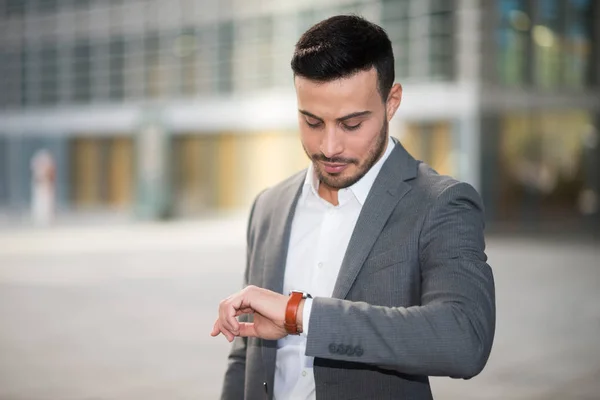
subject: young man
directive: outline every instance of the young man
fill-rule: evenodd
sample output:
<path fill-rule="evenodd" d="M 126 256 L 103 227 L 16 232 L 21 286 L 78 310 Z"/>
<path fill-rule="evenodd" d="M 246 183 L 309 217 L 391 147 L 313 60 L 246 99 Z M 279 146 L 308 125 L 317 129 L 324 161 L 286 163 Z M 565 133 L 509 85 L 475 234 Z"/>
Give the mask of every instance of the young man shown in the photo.
<path fill-rule="evenodd" d="M 473 377 L 482 370 L 490 353 L 495 327 L 495 298 L 492 271 L 486 263 L 483 214 L 480 197 L 471 186 L 441 175 L 409 155 L 400 143 L 388 136 L 388 124 L 401 103 L 402 87 L 394 82 L 394 62 L 391 44 L 385 32 L 376 25 L 356 16 L 335 16 L 312 27 L 298 40 L 292 62 L 298 103 L 298 115 L 302 144 L 311 162 L 309 168 L 260 194 L 253 205 L 248 230 L 248 255 L 244 289 L 221 301 L 212 336 L 223 334 L 233 345 L 223 387 L 222 399 L 431 399 L 428 376 Z"/>

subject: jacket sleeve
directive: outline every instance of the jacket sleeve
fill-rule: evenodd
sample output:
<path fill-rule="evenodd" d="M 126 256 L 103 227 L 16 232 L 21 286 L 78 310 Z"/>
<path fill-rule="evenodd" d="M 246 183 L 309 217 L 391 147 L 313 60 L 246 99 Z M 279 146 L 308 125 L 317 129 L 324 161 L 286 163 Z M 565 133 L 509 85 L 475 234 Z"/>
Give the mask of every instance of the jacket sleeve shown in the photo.
<path fill-rule="evenodd" d="M 332 298 L 314 298 L 310 319 L 306 355 L 310 356 L 371 364 L 408 374 L 462 378 L 469 378 L 478 374 L 487 362 L 492 345 L 495 327 L 495 292 L 492 272 L 485 254 L 483 209 L 479 195 L 469 184 L 456 183 L 441 191 L 425 217 L 419 238 L 419 259 L 421 270 L 421 305 L 410 307 L 386 307 Z"/>
<path fill-rule="evenodd" d="M 238 337 L 234 339 L 228 358 L 228 365 L 225 373 L 221 396 L 222 400 L 244 400 L 246 365 L 246 352 L 248 339 Z M 252 224 L 254 212 L 260 193 L 255 200 L 251 209 L 247 230 L 247 250 L 246 267 L 243 282 L 243 288 L 248 285 L 250 262 L 252 252 L 253 234 Z M 241 315 L 238 320 L 245 322 L 249 321 L 249 315 Z"/>

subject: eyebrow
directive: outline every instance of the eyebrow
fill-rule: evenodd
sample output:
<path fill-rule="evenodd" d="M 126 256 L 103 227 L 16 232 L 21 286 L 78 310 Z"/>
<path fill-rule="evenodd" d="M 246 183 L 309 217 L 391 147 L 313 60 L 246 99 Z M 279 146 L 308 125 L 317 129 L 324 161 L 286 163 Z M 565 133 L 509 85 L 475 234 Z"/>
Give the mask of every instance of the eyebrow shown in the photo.
<path fill-rule="evenodd" d="M 357 117 L 368 115 L 372 114 L 372 112 L 367 110 L 365 111 L 361 111 L 352 113 L 342 117 L 336 119 L 336 121 L 341 122 Z M 323 122 L 323 119 L 305 110 L 303 110 L 299 109 L 299 112 L 305 115 Z"/>

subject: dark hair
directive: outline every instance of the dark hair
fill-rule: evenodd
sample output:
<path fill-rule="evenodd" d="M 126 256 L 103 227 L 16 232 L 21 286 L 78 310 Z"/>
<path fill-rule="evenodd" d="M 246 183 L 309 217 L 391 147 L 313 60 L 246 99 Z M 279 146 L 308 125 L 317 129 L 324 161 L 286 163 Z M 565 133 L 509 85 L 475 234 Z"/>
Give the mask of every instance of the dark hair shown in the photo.
<path fill-rule="evenodd" d="M 341 15 L 329 18 L 314 25 L 302 35 L 296 45 L 291 64 L 294 76 L 300 76 L 312 80 L 326 82 L 350 76 L 358 72 L 368 70 L 375 66 L 378 77 L 378 89 L 385 103 L 394 81 L 394 57 L 391 43 L 386 33 L 381 27 L 358 16 L 350 15 Z"/>

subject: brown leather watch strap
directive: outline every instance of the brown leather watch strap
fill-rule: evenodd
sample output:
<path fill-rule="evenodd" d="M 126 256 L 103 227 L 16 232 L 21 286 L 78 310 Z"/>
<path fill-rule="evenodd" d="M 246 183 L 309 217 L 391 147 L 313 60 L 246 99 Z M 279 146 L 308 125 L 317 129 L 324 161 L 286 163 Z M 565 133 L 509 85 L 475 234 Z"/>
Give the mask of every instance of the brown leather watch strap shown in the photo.
<path fill-rule="evenodd" d="M 288 301 L 286 308 L 285 318 L 284 325 L 287 333 L 293 335 L 297 335 L 301 333 L 301 330 L 298 329 L 297 322 L 297 317 L 299 306 L 304 296 L 302 292 L 292 292 Z"/>

